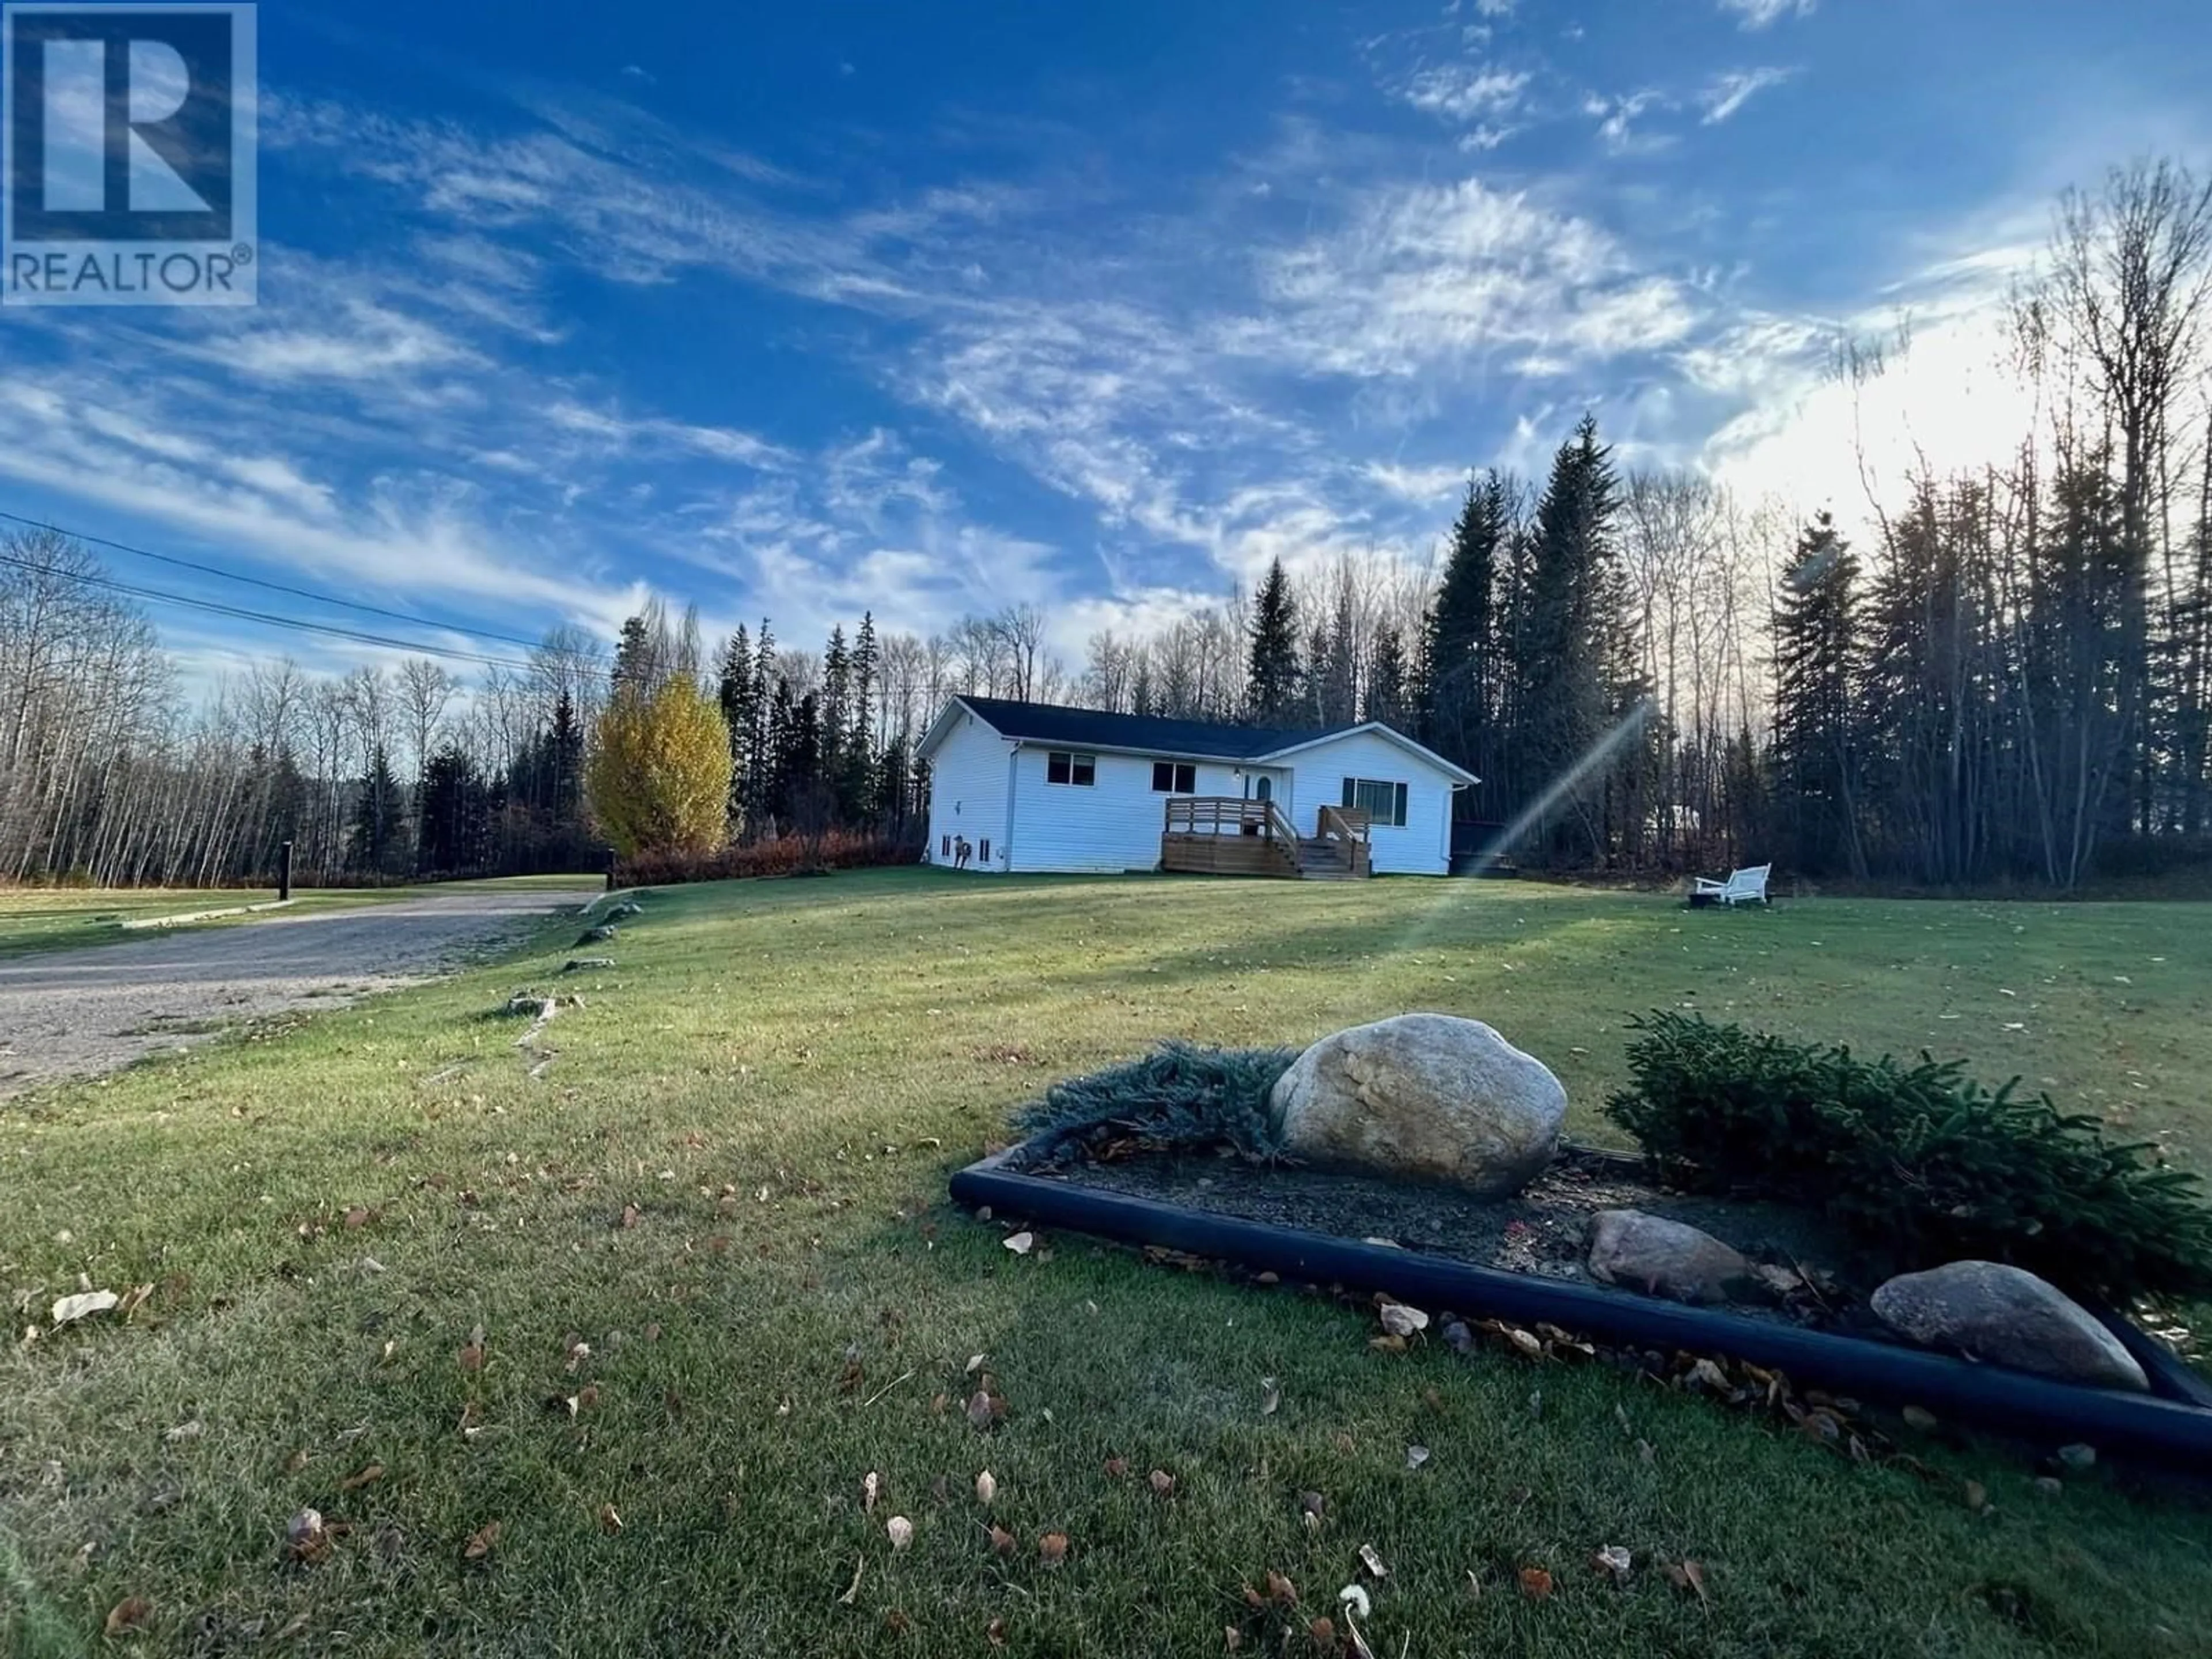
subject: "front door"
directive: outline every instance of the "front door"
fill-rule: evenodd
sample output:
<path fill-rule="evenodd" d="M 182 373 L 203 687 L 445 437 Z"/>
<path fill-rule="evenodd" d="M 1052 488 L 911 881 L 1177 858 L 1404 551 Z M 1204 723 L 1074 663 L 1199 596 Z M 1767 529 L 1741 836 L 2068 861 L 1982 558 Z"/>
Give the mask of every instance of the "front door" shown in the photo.
<path fill-rule="evenodd" d="M 1253 798 L 1263 802 L 1271 800 L 1273 796 L 1273 780 L 1270 775 L 1263 774 L 1257 778 Z"/>

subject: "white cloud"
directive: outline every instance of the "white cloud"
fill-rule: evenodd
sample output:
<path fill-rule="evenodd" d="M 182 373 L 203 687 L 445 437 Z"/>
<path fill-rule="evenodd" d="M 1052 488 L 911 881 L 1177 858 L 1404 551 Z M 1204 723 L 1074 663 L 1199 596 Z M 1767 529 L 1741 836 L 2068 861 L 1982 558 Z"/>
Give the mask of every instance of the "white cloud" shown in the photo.
<path fill-rule="evenodd" d="M 1787 68 L 1761 67 L 1751 70 L 1731 71 L 1720 75 L 1699 94 L 1698 100 L 1704 112 L 1702 119 L 1705 125 L 1716 125 L 1731 118 L 1755 94 L 1788 81 L 1796 71 Z"/>
<path fill-rule="evenodd" d="M 1597 134 L 1610 153 L 1619 155 L 1645 153 L 1666 147 L 1673 140 L 1663 135 L 1654 135 L 1637 131 L 1633 125 L 1647 110 L 1667 102 L 1657 90 L 1646 88 L 1614 99 L 1595 94 L 1587 96 L 1583 106 L 1585 114 L 1601 118 Z"/>
<path fill-rule="evenodd" d="M 1279 315 L 1246 325 L 1244 344 L 1300 359 L 1317 371 L 1356 375 L 1413 375 L 1498 356 L 1516 368 L 1550 368 L 1663 347 L 1682 337 L 1692 325 L 1688 297 L 1674 282 L 1639 271 L 1609 234 L 1586 220 L 1542 206 L 1525 192 L 1504 193 L 1470 178 L 1453 185 L 1402 186 L 1378 192 L 1343 231 L 1304 244 L 1273 260 L 1266 287 Z"/>
<path fill-rule="evenodd" d="M 1416 109 L 1462 123 L 1511 112 L 1520 102 L 1531 77 L 1526 71 L 1461 66 L 1428 69 L 1412 76 L 1401 96 Z"/>
<path fill-rule="evenodd" d="M 1481 153 L 1497 149 L 1522 130 L 1516 126 L 1502 126 L 1484 123 L 1462 136 L 1458 141 L 1458 148 L 1464 153 Z"/>
<path fill-rule="evenodd" d="M 1407 466 L 1393 463 L 1370 462 L 1361 469 L 1364 475 L 1384 493 L 1407 502 L 1425 503 L 1452 498 L 1462 491 L 1470 474 L 1467 465 Z"/>
<path fill-rule="evenodd" d="M 1720 9 L 1737 16 L 1740 27 L 1747 30 L 1764 29 L 1786 15 L 1809 16 L 1814 12 L 1819 0 L 1718 0 Z"/>

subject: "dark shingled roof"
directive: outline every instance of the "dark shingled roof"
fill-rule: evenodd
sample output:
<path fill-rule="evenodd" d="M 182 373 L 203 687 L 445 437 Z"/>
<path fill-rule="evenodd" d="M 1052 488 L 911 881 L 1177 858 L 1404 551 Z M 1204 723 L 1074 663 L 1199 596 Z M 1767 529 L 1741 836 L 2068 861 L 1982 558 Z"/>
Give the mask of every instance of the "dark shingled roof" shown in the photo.
<path fill-rule="evenodd" d="M 1297 730 L 1272 729 L 1138 715 L 978 696 L 960 699 L 1003 736 L 1024 741 L 1091 748 L 1249 760 L 1357 727 Z"/>

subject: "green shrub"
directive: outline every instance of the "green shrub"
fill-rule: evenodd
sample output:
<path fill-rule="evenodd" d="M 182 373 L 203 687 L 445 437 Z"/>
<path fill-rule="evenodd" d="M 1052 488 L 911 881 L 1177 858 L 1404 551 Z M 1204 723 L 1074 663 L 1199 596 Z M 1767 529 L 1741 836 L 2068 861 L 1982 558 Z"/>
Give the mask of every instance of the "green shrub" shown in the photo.
<path fill-rule="evenodd" d="M 1637 1139 L 1662 1177 L 1695 1190 L 1743 1190 L 1824 1211 L 1874 1249 L 1913 1268 L 1966 1258 L 2012 1262 L 2069 1289 L 2125 1302 L 2145 1293 L 2212 1294 L 2212 1218 L 2193 1175 L 2159 1165 L 2154 1147 L 2107 1141 L 2096 1119 L 2062 1114 L 2047 1096 L 2019 1097 L 2015 1079 L 1993 1092 L 1965 1076 L 1960 1062 L 1863 1060 L 1844 1048 L 1812 1048 L 1676 1013 L 1659 1012 L 1637 1022 L 1629 1055 L 1636 1085 L 1609 1100 L 1606 1115 Z"/>
<path fill-rule="evenodd" d="M 1221 1049 L 1169 1042 L 1142 1059 L 1051 1085 L 1043 1097 L 1017 1110 L 1014 1124 L 1026 1135 L 1039 1138 L 1035 1150 L 1045 1160 L 1127 1138 L 1155 1150 L 1198 1151 L 1225 1146 L 1251 1159 L 1270 1159 L 1281 1151 L 1267 1111 L 1269 1093 L 1297 1055 L 1290 1049 Z"/>

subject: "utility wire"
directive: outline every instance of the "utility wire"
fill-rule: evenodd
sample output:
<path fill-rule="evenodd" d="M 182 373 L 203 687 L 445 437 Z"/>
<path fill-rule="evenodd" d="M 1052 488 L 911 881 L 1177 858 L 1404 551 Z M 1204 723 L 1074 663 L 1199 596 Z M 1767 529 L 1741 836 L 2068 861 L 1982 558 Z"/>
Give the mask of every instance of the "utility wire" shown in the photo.
<path fill-rule="evenodd" d="M 180 595 L 84 573 L 68 571 L 6 554 L 0 554 L 0 564 L 118 592 L 137 599 L 176 605 L 216 615 L 482 665 L 522 669 L 530 665 L 526 660 L 509 657 L 498 657 L 428 644 Z"/>
<path fill-rule="evenodd" d="M 390 620 L 465 634 L 471 638 L 534 648 L 541 642 L 349 600 L 331 594 L 252 576 L 198 562 L 78 532 L 7 511 L 0 511 L 0 520 L 64 536 L 73 540 L 256 587 Z"/>

